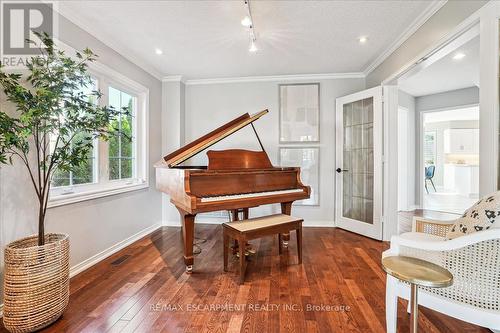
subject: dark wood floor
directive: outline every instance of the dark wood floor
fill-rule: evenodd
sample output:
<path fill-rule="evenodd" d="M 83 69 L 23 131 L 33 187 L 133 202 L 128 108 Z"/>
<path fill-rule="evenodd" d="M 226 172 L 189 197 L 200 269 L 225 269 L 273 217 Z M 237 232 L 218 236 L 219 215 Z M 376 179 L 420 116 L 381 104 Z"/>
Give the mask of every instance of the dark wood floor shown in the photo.
<path fill-rule="evenodd" d="M 237 260 L 230 260 L 230 273 L 222 272 L 222 240 L 221 227 L 213 225 L 196 225 L 196 236 L 207 239 L 201 246 L 203 250 L 195 259 L 195 274 L 185 275 L 181 252 L 180 229 L 171 227 L 160 229 L 72 279 L 70 303 L 63 317 L 44 332 L 385 332 L 384 298 L 385 290 L 385 275 L 380 266 L 381 252 L 387 248 L 387 243 L 377 242 L 339 229 L 327 228 L 304 228 L 304 264 L 298 266 L 293 234 L 290 249 L 281 258 L 277 254 L 277 239 L 273 238 L 251 241 L 258 252 L 249 265 L 245 285 L 237 285 Z M 479 328 L 421 307 L 420 332 L 490 332 Z M 409 332 L 409 320 L 403 300 L 399 307 L 399 332 Z M 331 306 L 317 311 L 307 311 L 308 306 Z M 216 308 L 227 304 L 226 312 Z"/>

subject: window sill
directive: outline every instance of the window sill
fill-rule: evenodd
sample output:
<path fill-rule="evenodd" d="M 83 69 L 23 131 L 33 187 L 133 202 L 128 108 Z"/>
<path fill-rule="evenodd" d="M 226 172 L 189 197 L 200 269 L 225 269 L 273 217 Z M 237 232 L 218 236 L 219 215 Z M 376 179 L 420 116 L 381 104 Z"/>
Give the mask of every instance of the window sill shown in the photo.
<path fill-rule="evenodd" d="M 50 197 L 47 208 L 52 208 L 84 201 L 91 200 L 113 195 L 149 188 L 149 182 L 142 182 L 140 183 L 126 184 L 122 183 L 118 184 L 113 184 L 109 186 L 77 193 L 65 194 L 61 194 L 56 196 Z"/>

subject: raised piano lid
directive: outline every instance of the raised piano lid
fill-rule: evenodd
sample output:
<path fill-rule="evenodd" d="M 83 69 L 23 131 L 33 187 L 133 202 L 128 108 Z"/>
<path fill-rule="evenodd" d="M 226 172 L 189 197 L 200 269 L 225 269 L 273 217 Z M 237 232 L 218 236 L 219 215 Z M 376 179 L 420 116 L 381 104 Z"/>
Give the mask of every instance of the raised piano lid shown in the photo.
<path fill-rule="evenodd" d="M 164 157 L 164 159 L 169 167 L 174 167 L 178 165 L 202 151 L 220 141 L 233 133 L 250 124 L 264 115 L 269 112 L 267 109 L 252 115 L 246 113 L 239 117 L 214 130 L 192 142 L 180 148 Z"/>

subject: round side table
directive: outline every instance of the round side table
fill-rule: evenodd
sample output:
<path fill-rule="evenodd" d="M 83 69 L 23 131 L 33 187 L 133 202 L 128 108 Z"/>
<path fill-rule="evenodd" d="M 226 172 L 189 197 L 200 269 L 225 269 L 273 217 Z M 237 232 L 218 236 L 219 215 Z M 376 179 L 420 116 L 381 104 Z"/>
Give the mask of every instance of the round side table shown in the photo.
<path fill-rule="evenodd" d="M 408 282 L 411 286 L 410 303 L 411 315 L 410 332 L 416 333 L 418 328 L 418 286 L 434 288 L 439 288 L 451 286 L 453 282 L 453 276 L 449 271 L 442 267 L 432 263 L 416 258 L 401 256 L 390 256 L 382 259 L 382 265 L 385 272 L 390 275 L 402 281 Z"/>

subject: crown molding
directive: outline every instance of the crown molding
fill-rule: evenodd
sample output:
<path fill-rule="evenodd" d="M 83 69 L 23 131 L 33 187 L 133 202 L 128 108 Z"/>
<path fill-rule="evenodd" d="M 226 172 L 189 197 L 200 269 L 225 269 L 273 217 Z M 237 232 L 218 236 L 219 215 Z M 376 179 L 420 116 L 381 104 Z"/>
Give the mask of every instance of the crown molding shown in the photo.
<path fill-rule="evenodd" d="M 364 75 L 367 76 L 381 64 L 394 52 L 407 40 L 429 19 L 440 9 L 446 4 L 448 0 L 434 0 L 408 27 L 392 44 L 371 63 L 363 70 Z"/>
<path fill-rule="evenodd" d="M 102 33 L 100 33 L 93 27 L 84 23 L 77 15 L 67 11 L 63 12 L 58 7 L 54 7 L 55 11 L 57 11 L 59 15 L 64 17 L 74 24 L 79 27 L 106 46 L 118 53 L 121 56 L 146 72 L 160 81 L 162 78 L 161 72 L 145 61 L 142 58 L 131 55 L 129 50 L 127 50 L 121 46 L 114 42 L 112 38 L 102 37 Z M 99 38 L 96 36 L 100 36 Z"/>
<path fill-rule="evenodd" d="M 171 75 L 169 76 L 163 76 L 161 80 L 163 82 L 181 82 L 185 83 L 185 80 L 183 76 L 181 75 Z"/>
<path fill-rule="evenodd" d="M 231 77 L 223 78 L 196 79 L 186 80 L 185 83 L 187 85 L 219 84 L 228 83 L 266 82 L 275 81 L 302 81 L 319 80 L 336 79 L 359 78 L 365 78 L 364 73 L 360 72 L 353 72 L 351 73 L 335 73 L 313 74 L 284 75 L 262 76 Z"/>
<path fill-rule="evenodd" d="M 211 84 L 253 82 L 280 81 L 309 80 L 341 79 L 350 78 L 364 78 L 382 63 L 408 39 L 412 35 L 433 15 L 446 4 L 448 0 L 433 0 L 431 5 L 426 8 L 390 46 L 361 72 L 343 73 L 307 74 L 291 75 L 255 76 L 219 78 L 199 79 L 187 80 L 180 75 L 163 76 L 159 70 L 139 57 L 132 56 L 129 51 L 118 45 L 110 38 L 102 37 L 102 33 L 100 33 L 93 27 L 84 23 L 77 15 L 67 11 L 63 12 L 58 8 L 54 8 L 59 14 L 67 19 L 119 54 L 123 57 L 162 82 L 182 82 L 189 85 Z"/>

